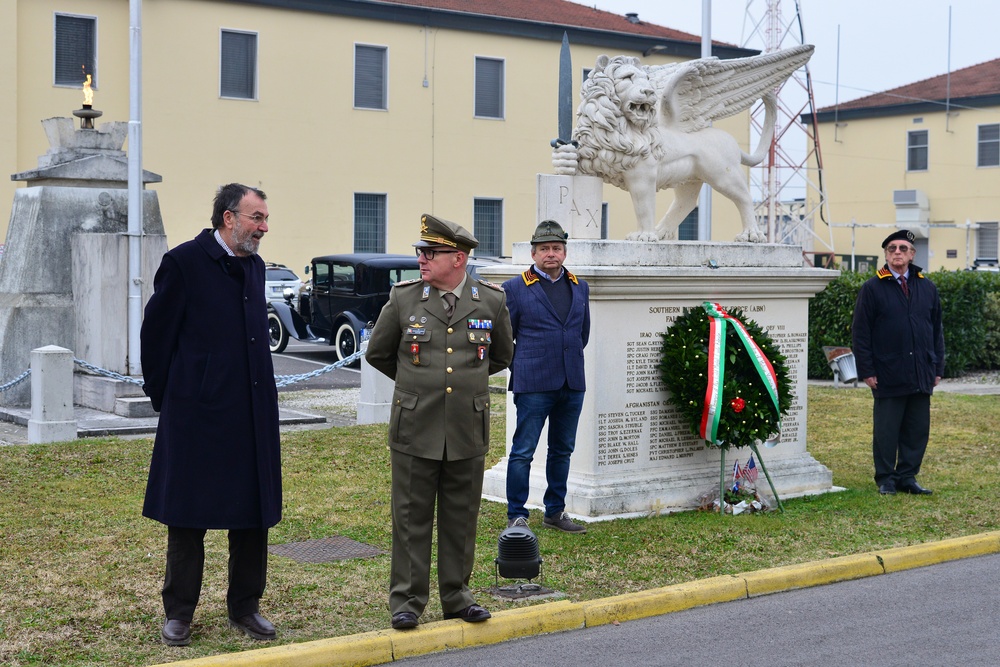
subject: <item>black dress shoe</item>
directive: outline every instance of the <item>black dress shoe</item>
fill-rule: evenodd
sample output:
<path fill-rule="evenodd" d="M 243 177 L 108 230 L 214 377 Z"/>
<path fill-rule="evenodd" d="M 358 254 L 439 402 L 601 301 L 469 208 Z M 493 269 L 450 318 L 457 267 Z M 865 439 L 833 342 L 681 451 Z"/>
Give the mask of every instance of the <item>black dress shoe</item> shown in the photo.
<path fill-rule="evenodd" d="M 189 645 L 191 641 L 190 634 L 190 621 L 186 621 L 175 619 L 166 619 L 161 631 L 161 639 L 162 643 L 168 646 L 184 646 Z"/>
<path fill-rule="evenodd" d="M 898 485 L 898 490 L 905 493 L 917 495 L 931 495 L 933 491 L 922 487 L 915 481 L 914 481 L 904 485 Z"/>
<path fill-rule="evenodd" d="M 418 617 L 415 613 L 403 611 L 393 614 L 391 622 L 391 628 L 401 630 L 416 628 L 419 622 Z"/>
<path fill-rule="evenodd" d="M 241 630 L 254 639 L 262 641 L 269 641 L 276 638 L 276 629 L 270 622 L 258 613 L 254 613 L 236 618 L 230 618 L 229 623 L 231 627 Z"/>
<path fill-rule="evenodd" d="M 895 495 L 897 491 L 896 486 L 891 482 L 885 482 L 880 484 L 878 490 L 881 495 Z"/>
<path fill-rule="evenodd" d="M 481 622 L 491 618 L 490 612 L 483 607 L 477 604 L 473 604 L 457 612 L 444 612 L 444 619 L 454 619 L 459 618 L 464 621 L 472 623 L 477 622 Z"/>

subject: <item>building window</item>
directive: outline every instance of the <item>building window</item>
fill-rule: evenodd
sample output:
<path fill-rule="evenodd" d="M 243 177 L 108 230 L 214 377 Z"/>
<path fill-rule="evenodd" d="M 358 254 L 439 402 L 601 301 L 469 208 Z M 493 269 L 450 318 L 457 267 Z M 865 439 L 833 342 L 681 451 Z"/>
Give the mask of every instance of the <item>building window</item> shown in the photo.
<path fill-rule="evenodd" d="M 504 60 L 476 57 L 475 62 L 475 117 L 502 119 L 504 115 Z"/>
<path fill-rule="evenodd" d="M 582 82 L 586 82 L 586 81 L 590 74 L 592 70 L 592 68 L 583 68 L 582 73 Z"/>
<path fill-rule="evenodd" d="M 360 45 L 355 45 L 355 65 L 354 104 L 355 108 L 374 109 L 387 110 L 387 47 Z"/>
<path fill-rule="evenodd" d="M 921 130 L 919 131 L 909 131 L 907 137 L 907 171 L 926 171 L 928 168 L 928 130 Z"/>
<path fill-rule="evenodd" d="M 699 240 L 698 236 L 699 232 L 699 208 L 695 207 L 682 221 L 678 226 L 677 233 L 677 240 L 688 241 L 695 241 Z"/>
<path fill-rule="evenodd" d="M 256 84 L 257 72 L 257 34 L 253 33 L 221 30 L 220 82 L 220 96 L 226 98 L 246 99 L 253 100 L 257 98 Z"/>
<path fill-rule="evenodd" d="M 998 222 L 980 222 L 976 234 L 976 263 L 989 263 L 996 264 L 998 261 Z"/>
<path fill-rule="evenodd" d="M 91 75 L 91 86 L 97 88 L 97 66 L 96 39 L 97 21 L 95 17 L 55 14 L 54 41 L 54 85 L 80 87 L 86 79 L 86 75 Z"/>
<path fill-rule="evenodd" d="M 365 252 L 378 253 L 384 253 L 386 246 L 386 194 L 367 194 L 355 193 L 354 198 L 354 252 L 359 253 Z"/>
<path fill-rule="evenodd" d="M 977 166 L 982 167 L 987 167 L 1000 166 L 1000 124 L 978 125 L 978 153 Z"/>
<path fill-rule="evenodd" d="M 482 199 L 478 198 L 474 200 L 473 225 L 473 234 L 479 241 L 479 245 L 475 251 L 476 255 L 482 257 L 498 257 L 502 255 L 503 199 Z"/>

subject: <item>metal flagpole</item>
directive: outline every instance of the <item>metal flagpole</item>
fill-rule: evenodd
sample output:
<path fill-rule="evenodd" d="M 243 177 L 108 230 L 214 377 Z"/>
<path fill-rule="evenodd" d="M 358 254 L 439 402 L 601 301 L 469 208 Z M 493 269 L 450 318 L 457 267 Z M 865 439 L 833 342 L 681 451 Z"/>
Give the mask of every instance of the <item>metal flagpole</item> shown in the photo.
<path fill-rule="evenodd" d="M 142 263 L 143 205 L 141 111 L 141 0 L 129 0 L 130 16 L 130 117 L 128 127 L 128 160 L 127 164 L 128 184 L 128 307 L 127 311 L 128 331 L 128 375 L 141 375 L 140 352 L 140 330 L 142 318 Z"/>

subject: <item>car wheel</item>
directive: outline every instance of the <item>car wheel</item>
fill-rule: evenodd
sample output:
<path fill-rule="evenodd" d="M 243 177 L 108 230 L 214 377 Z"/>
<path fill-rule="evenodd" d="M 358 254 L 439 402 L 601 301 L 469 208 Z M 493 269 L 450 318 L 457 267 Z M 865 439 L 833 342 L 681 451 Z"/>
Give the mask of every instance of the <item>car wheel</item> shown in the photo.
<path fill-rule="evenodd" d="M 272 353 L 282 353 L 285 349 L 289 340 L 289 335 L 277 314 L 273 312 L 268 312 L 268 328 L 269 348 Z"/>
<path fill-rule="evenodd" d="M 345 322 L 337 330 L 335 341 L 338 360 L 343 360 L 354 354 L 358 349 L 358 343 L 357 334 L 354 329 L 353 325 L 349 322 Z M 354 364 L 359 365 L 358 360 Z"/>

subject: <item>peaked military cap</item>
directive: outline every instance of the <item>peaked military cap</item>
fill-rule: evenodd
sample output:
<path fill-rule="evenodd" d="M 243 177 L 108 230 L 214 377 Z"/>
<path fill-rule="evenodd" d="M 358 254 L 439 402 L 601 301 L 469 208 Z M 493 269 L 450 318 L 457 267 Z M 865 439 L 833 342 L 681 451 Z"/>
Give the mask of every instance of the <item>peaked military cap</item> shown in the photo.
<path fill-rule="evenodd" d="M 884 249 L 890 242 L 900 240 L 906 240 L 912 245 L 914 244 L 915 238 L 914 234 L 910 231 L 905 229 L 901 229 L 889 235 L 882 243 L 881 247 Z"/>
<path fill-rule="evenodd" d="M 420 240 L 412 245 L 417 248 L 440 246 L 447 246 L 458 249 L 463 252 L 468 253 L 479 245 L 478 240 L 462 226 L 449 221 L 437 218 L 429 214 L 423 214 L 421 218 L 420 233 Z"/>
<path fill-rule="evenodd" d="M 530 241 L 531 245 L 547 242 L 560 242 L 565 243 L 568 237 L 568 235 L 559 224 L 558 222 L 551 220 L 544 220 L 538 224 Z"/>

